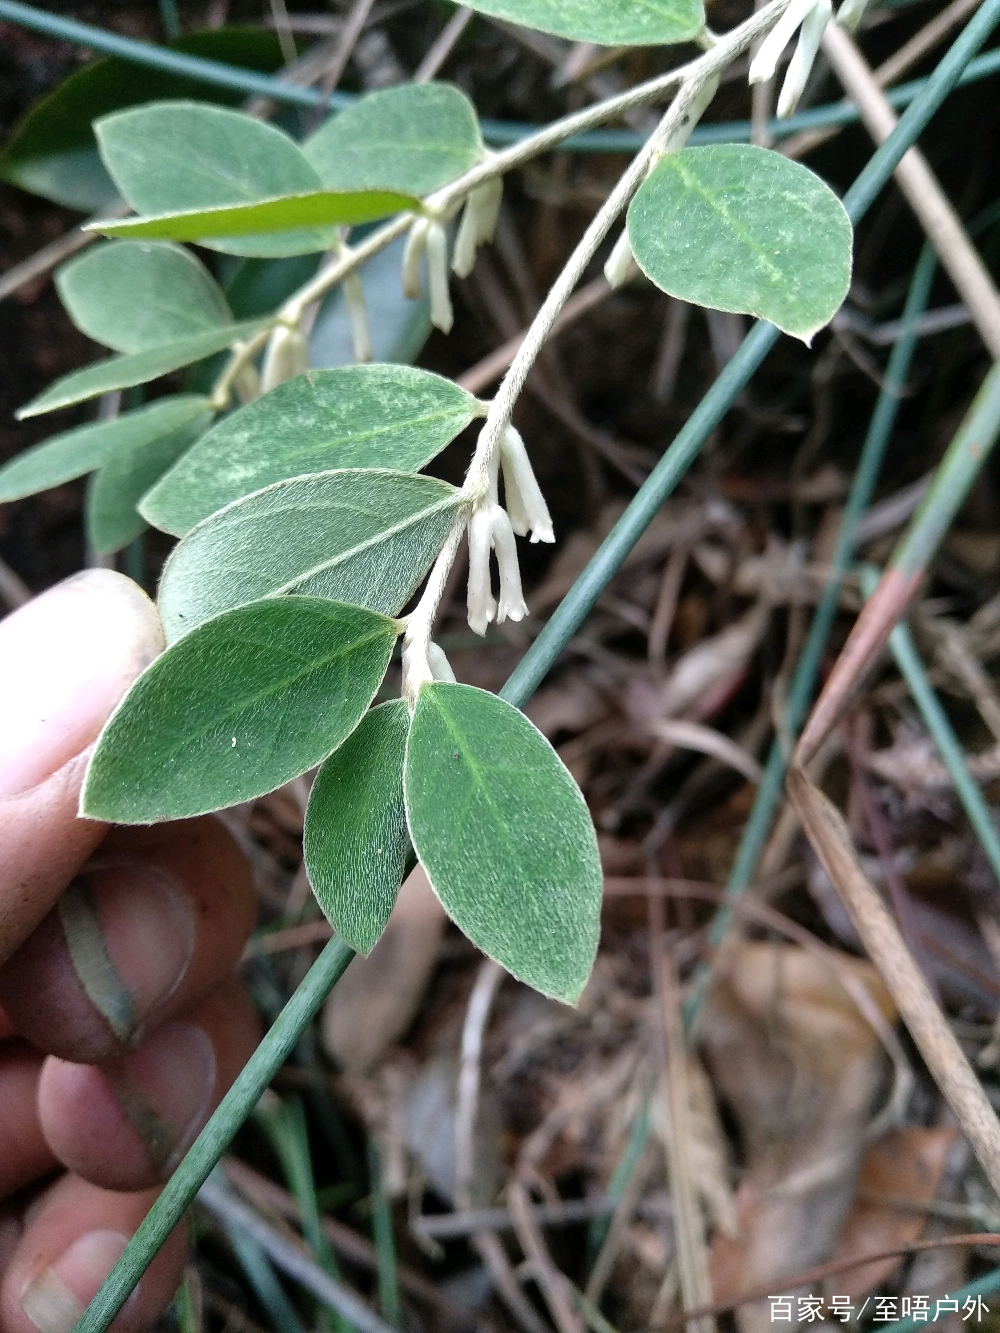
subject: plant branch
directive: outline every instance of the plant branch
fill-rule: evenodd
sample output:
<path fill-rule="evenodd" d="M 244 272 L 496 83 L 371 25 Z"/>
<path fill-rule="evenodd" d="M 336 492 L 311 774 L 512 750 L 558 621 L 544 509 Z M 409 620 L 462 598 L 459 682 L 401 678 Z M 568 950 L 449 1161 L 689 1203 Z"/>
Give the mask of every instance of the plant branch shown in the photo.
<path fill-rule="evenodd" d="M 655 101 L 663 94 L 696 79 L 699 86 L 771 29 L 787 7 L 789 0 L 774 0 L 720 40 L 707 53 L 686 64 L 606 100 L 563 117 L 508 148 L 491 155 L 424 200 L 425 213 L 443 215 L 481 183 L 502 175 L 556 146 L 572 135 L 604 123 L 632 107 Z M 347 247 L 339 260 L 309 282 L 287 301 L 277 316 L 280 322 L 297 323 L 308 305 L 322 297 L 352 271 L 407 231 L 416 215 L 405 212 L 370 234 L 358 247 Z M 649 143 L 640 152 L 648 151 Z"/>

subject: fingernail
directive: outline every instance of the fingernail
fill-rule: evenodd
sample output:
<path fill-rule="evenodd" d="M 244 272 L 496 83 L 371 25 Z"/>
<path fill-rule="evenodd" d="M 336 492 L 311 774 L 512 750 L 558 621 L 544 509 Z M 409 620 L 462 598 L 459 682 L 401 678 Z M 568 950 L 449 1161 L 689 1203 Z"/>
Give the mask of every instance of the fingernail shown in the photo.
<path fill-rule="evenodd" d="M 38 784 L 91 743 L 132 681 L 162 651 L 164 639 L 155 607 L 135 583 L 111 570 L 92 568 L 52 588 L 0 622 L 0 797 L 16 795 Z"/>
<path fill-rule="evenodd" d="M 195 946 L 195 923 L 189 900 L 166 872 L 156 866 L 127 864 L 94 870 L 77 878 L 59 901 L 58 911 L 69 953 L 78 978 L 92 1003 L 121 1042 L 129 1041 L 175 990 L 188 968 Z"/>
<path fill-rule="evenodd" d="M 101 1068 L 117 1100 L 139 1135 L 153 1164 L 162 1175 L 167 1175 L 186 1150 L 200 1127 L 214 1090 L 216 1077 L 216 1061 L 212 1043 L 204 1031 L 191 1023 L 175 1020 L 159 1030 L 134 1053 Z"/>
<path fill-rule="evenodd" d="M 41 1333 L 70 1333 L 128 1243 L 128 1237 L 112 1230 L 99 1230 L 83 1235 L 28 1286 L 21 1299 L 22 1311 Z"/>

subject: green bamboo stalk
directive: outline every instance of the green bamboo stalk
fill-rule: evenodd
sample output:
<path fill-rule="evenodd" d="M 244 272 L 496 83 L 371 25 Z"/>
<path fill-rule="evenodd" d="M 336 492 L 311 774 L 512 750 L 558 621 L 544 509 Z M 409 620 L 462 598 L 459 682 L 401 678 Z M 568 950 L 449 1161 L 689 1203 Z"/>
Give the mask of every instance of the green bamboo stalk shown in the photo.
<path fill-rule="evenodd" d="M 104 1333 L 263 1091 L 354 955 L 338 936 L 327 945 L 172 1176 L 78 1324 L 75 1333 Z M 651 474 L 501 692 L 512 703 L 526 702 L 704 443 L 778 336 L 775 326 L 758 322 Z M 888 139 L 876 151 L 843 200 L 851 221 L 858 221 L 890 178 L 895 166 L 960 79 L 961 73 L 1000 20 L 1000 0 L 985 0 L 937 66 Z M 9 3 L 1 0 L 0 17 Z"/>

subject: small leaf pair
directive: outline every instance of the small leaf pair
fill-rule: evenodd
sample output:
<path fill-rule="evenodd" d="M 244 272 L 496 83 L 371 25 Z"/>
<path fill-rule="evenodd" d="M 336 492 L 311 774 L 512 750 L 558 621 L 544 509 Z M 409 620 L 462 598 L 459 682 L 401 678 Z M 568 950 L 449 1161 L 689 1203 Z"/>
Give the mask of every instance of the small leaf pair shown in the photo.
<path fill-rule="evenodd" d="M 136 682 L 103 730 L 83 785 L 82 815 L 133 824 L 188 817 L 260 796 L 322 762 L 306 811 L 306 865 L 322 908 L 352 947 L 370 950 L 383 932 L 400 886 L 409 836 L 445 909 L 472 941 L 517 977 L 547 994 L 572 1003 L 584 988 L 597 946 L 602 882 L 596 839 L 581 792 L 546 740 L 522 714 L 495 696 L 461 684 L 434 683 L 421 690 L 413 715 L 400 699 L 366 712 L 386 670 L 400 625 L 369 610 L 313 597 L 267 598 L 222 614 L 172 645 Z"/>
<path fill-rule="evenodd" d="M 470 939 L 514 975 L 546 994 L 571 1003 L 578 998 L 589 974 L 598 940 L 602 877 L 595 835 L 582 793 L 550 745 L 524 715 L 494 695 L 468 686 L 436 682 L 421 689 L 412 717 L 402 700 L 383 704 L 369 713 L 348 741 L 324 763 L 314 783 L 306 815 L 304 847 L 308 875 L 324 912 L 352 947 L 369 952 L 382 933 L 399 890 L 409 836 L 431 884 L 448 913 Z"/>

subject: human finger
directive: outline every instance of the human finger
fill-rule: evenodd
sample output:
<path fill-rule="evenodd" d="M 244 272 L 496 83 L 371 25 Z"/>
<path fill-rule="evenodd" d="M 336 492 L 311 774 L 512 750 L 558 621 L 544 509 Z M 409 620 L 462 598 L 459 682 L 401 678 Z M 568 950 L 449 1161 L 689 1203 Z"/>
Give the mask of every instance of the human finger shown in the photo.
<path fill-rule="evenodd" d="M 18 1237 L 4 1247 L 12 1251 L 0 1283 L 0 1333 L 70 1333 L 152 1204 L 158 1190 L 122 1194 L 103 1190 L 73 1175 L 63 1175 L 27 1212 Z M 186 1252 L 186 1234 L 183 1224 L 175 1230 L 153 1260 L 112 1327 L 115 1333 L 142 1333 L 152 1327 L 168 1305 L 181 1280 Z"/>
<path fill-rule="evenodd" d="M 204 817 L 151 828 L 114 829 L 43 921 L 0 969 L 0 1001 L 18 1032 L 41 1051 L 78 1063 L 106 1062 L 136 1046 L 159 1026 L 203 997 L 233 968 L 255 921 L 256 902 L 250 869 L 236 843 L 216 818 Z"/>
<path fill-rule="evenodd" d="M 0 622 L 0 826 L 5 831 L 0 848 L 0 961 L 16 948 L 42 918 L 102 837 L 106 826 L 77 818 L 77 804 L 89 747 L 129 685 L 163 648 L 163 637 L 155 607 L 136 584 L 111 570 L 90 569 L 52 588 Z"/>
<path fill-rule="evenodd" d="M 250 1056 L 259 1036 L 259 1023 L 241 984 L 232 977 L 204 999 L 156 1031 L 139 1049 L 101 1066 L 75 1064 L 50 1056 L 43 1067 L 38 1086 L 39 1119 L 49 1148 L 66 1167 L 94 1183 L 110 1189 L 140 1189 L 167 1178 Z"/>

